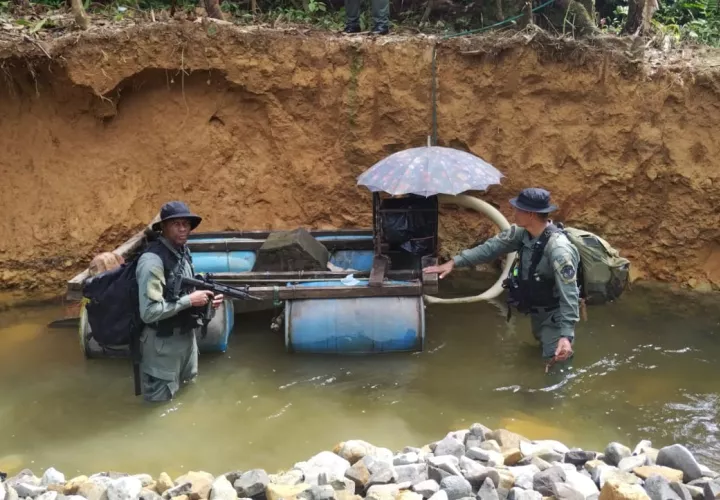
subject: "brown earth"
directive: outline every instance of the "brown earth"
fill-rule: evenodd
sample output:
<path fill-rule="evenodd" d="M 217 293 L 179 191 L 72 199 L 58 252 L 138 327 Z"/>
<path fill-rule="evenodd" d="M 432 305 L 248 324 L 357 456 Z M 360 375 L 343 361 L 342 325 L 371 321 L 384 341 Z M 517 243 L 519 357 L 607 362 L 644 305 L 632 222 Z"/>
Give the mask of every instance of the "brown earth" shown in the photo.
<path fill-rule="evenodd" d="M 397 150 L 424 144 L 431 131 L 431 37 L 390 37 L 378 39 L 174 21 L 111 31 L 73 33 L 43 44 L 0 42 L 0 280 L 0 288 L 46 293 L 63 290 L 66 280 L 87 266 L 94 253 L 111 249 L 149 221 L 164 201 L 180 198 L 205 217 L 202 230 L 370 227 L 371 206 L 368 191 L 356 185 L 356 176 L 383 157 Z M 559 218 L 602 234 L 632 260 L 638 277 L 707 289 L 720 286 L 720 140 L 720 79 L 716 54 L 684 50 L 661 56 L 610 38 L 590 43 L 556 40 L 529 30 L 514 36 L 496 35 L 442 41 L 437 51 L 439 143 L 472 151 L 498 167 L 508 178 L 482 195 L 510 217 L 506 199 L 526 184 L 547 186 L 562 209 Z M 442 217 L 445 255 L 493 231 L 481 218 L 447 209 Z"/>

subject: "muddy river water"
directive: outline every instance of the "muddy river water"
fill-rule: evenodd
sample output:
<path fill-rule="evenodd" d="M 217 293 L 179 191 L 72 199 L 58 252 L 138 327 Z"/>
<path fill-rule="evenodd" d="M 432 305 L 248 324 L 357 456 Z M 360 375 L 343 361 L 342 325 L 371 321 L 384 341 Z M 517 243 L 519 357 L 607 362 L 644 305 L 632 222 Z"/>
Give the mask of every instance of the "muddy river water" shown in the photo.
<path fill-rule="evenodd" d="M 62 305 L 17 308 L 0 312 L 0 470 L 11 473 L 28 466 L 38 474 L 51 465 L 69 475 L 107 470 L 178 474 L 191 469 L 215 473 L 259 467 L 276 472 L 346 439 L 357 438 L 397 450 L 406 445 L 420 446 L 476 422 L 517 431 L 531 438 L 550 438 L 587 449 L 602 449 L 613 439 L 633 447 L 640 439 L 650 439 L 655 447 L 684 442 L 704 464 L 720 470 L 720 431 L 717 426 L 720 403 L 720 377 L 716 376 L 720 351 L 720 318 L 715 307 L 654 290 L 634 289 L 614 305 L 589 309 L 589 320 L 578 327 L 574 369 L 559 381 L 546 378 L 525 317 L 515 317 L 507 324 L 502 304 L 433 305 L 428 307 L 426 349 L 423 353 L 360 357 L 310 356 L 285 353 L 282 336 L 269 331 L 269 315 L 256 313 L 246 318 L 238 317 L 228 353 L 200 357 L 200 379 L 169 404 L 149 406 L 133 395 L 132 374 L 128 360 L 84 360 L 74 329 L 48 329 L 46 324 L 64 314 Z M 480 290 L 463 288 L 463 294 Z"/>

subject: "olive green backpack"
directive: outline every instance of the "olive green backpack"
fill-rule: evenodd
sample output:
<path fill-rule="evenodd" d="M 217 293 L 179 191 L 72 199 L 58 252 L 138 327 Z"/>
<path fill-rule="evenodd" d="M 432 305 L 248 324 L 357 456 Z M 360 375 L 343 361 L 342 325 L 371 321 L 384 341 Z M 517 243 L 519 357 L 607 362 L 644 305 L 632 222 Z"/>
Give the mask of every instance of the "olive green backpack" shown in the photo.
<path fill-rule="evenodd" d="M 570 227 L 562 227 L 566 235 L 579 251 L 581 263 L 580 270 L 578 274 L 579 283 L 582 287 L 581 294 L 587 304 L 601 304 L 613 301 L 620 297 L 629 284 L 630 270 L 630 260 L 620 256 L 618 251 L 611 246 L 606 240 L 588 231 Z"/>

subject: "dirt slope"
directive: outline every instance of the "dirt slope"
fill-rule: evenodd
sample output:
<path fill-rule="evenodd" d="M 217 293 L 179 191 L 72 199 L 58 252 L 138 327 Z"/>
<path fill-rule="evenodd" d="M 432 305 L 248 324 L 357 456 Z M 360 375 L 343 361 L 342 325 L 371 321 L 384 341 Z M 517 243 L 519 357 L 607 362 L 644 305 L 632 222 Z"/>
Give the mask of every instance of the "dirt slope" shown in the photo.
<path fill-rule="evenodd" d="M 65 280 L 86 266 L 94 252 L 110 249 L 147 222 L 165 200 L 182 198 L 206 218 L 202 229 L 331 228 L 370 226 L 370 194 L 355 185 L 356 175 L 387 154 L 424 143 L 431 130 L 431 39 L 392 37 L 374 40 L 307 33 L 173 22 L 133 27 L 120 32 L 73 34 L 44 45 L 47 56 L 34 44 L 0 44 L 0 234 L 0 288 L 45 292 L 63 289 Z M 641 277 L 707 288 L 710 283 L 720 286 L 719 173 L 720 78 L 705 66 L 701 70 L 678 57 L 653 68 L 647 60 L 633 65 L 618 46 L 580 48 L 576 43 L 513 37 L 445 40 L 437 51 L 439 143 L 470 150 L 500 168 L 508 179 L 482 196 L 510 216 L 506 199 L 524 185 L 542 185 L 551 190 L 566 221 L 601 233 L 632 259 Z M 442 219 L 445 253 L 490 234 L 491 227 L 475 217 L 446 211 Z"/>

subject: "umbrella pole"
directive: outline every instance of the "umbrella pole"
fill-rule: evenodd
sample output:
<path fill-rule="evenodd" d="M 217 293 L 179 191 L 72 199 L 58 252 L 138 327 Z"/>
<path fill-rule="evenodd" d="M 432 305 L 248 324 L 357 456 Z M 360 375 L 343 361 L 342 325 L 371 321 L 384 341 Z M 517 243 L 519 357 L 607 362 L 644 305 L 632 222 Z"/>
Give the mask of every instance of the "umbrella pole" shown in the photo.
<path fill-rule="evenodd" d="M 432 84 L 431 92 L 432 120 L 432 133 L 433 145 L 437 145 L 437 82 L 436 59 L 436 43 L 433 42 L 431 62 Z M 429 142 L 428 146 L 430 146 Z"/>

